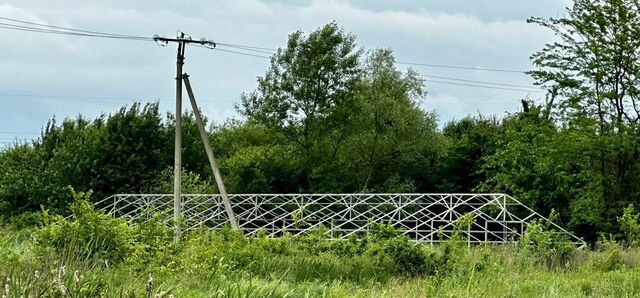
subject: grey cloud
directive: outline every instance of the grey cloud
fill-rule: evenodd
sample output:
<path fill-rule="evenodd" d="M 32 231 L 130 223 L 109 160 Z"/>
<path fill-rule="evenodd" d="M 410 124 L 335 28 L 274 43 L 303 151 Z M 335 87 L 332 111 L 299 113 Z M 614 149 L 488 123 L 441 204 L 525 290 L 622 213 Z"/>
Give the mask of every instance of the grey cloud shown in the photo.
<path fill-rule="evenodd" d="M 359 44 L 365 48 L 388 47 L 394 49 L 399 60 L 444 64 L 527 69 L 529 65 L 528 56 L 554 38 L 550 34 L 524 22 L 527 15 L 554 16 L 567 5 L 566 1 L 458 1 L 407 1 L 266 1 L 250 0 L 228 1 L 191 1 L 187 4 L 174 1 L 66 1 L 62 6 L 56 1 L 24 0 L 18 1 L 10 0 L 0 6 L 0 15 L 71 27 L 127 34 L 150 36 L 157 33 L 172 36 L 177 28 L 188 32 L 195 38 L 205 37 L 224 42 L 243 43 L 274 48 L 284 44 L 288 34 L 296 30 L 310 31 L 334 19 L 358 36 Z M 175 51 L 173 47 L 159 48 L 152 42 L 118 41 L 16 32 L 0 29 L 4 37 L 0 41 L 3 54 L 0 58 L 0 92 L 14 93 L 104 96 L 172 99 L 173 85 Z M 251 91 L 255 86 L 255 77 L 263 74 L 268 64 L 268 60 L 194 48 L 188 48 L 186 70 L 190 72 L 197 97 L 219 101 L 203 104 L 204 113 L 216 121 L 235 115 L 233 104 L 242 92 Z M 83 113 L 92 118 L 103 111 L 110 112 L 125 102 L 68 102 L 30 98 L 0 97 L 0 131 L 37 131 L 53 113 L 59 118 Z M 476 112 L 501 114 L 506 110 L 516 109 L 518 100 L 527 94 L 522 92 L 506 92 L 427 83 L 429 94 L 425 107 L 440 112 L 442 121 Z M 527 76 L 415 67 L 421 72 L 435 75 L 520 84 L 531 83 Z M 162 102 L 162 110 L 171 111 L 171 104 Z"/>

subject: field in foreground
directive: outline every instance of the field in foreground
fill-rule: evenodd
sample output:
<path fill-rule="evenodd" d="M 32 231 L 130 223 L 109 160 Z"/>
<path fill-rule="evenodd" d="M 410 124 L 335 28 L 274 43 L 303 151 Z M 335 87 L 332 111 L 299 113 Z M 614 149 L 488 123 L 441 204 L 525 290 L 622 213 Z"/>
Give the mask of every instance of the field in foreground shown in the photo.
<path fill-rule="evenodd" d="M 43 212 L 6 221 L 0 232 L 0 277 L 3 284 L 3 297 L 305 297 L 605 297 L 640 297 L 640 250 L 632 248 L 623 249 L 614 240 L 603 238 L 594 251 L 578 251 L 542 224 L 533 223 L 524 237 L 517 243 L 500 246 L 467 246 L 464 237 L 464 223 L 459 224 L 454 239 L 435 247 L 413 244 L 388 225 L 379 224 L 368 234 L 342 241 L 331 241 L 323 237 L 321 229 L 314 234 L 273 238 L 262 235 L 249 238 L 236 231 L 225 229 L 213 232 L 201 230 L 184 233 L 178 242 L 174 241 L 175 234 L 156 216 L 143 223 L 127 223 L 93 210 L 92 205 L 80 199 L 71 206 L 74 216 L 69 221 Z M 35 227 L 24 222 L 37 222 Z"/>

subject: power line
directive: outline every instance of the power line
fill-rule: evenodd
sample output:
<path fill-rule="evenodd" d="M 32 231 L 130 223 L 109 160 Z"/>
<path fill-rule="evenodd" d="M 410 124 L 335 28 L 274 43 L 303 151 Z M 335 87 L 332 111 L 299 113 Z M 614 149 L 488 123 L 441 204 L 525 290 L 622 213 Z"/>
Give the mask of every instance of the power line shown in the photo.
<path fill-rule="evenodd" d="M 232 48 L 260 53 L 271 55 L 275 53 L 277 51 L 276 49 L 272 49 L 259 47 L 247 46 L 243 45 L 239 45 L 224 43 L 217 43 L 218 46 Z"/>
<path fill-rule="evenodd" d="M 44 24 L 9 18 L 4 17 L 0 17 L 3 20 L 27 25 L 19 25 L 0 22 L 0 28 L 23 31 L 53 34 L 93 37 L 146 41 L 155 40 L 155 38 L 139 36 L 110 33 L 88 30 L 77 29 Z M 272 54 L 275 49 L 248 45 L 228 43 L 217 43 L 219 46 L 232 48 L 237 50 L 214 48 L 214 50 L 258 58 L 269 59 L 269 56 L 259 55 L 245 52 L 250 52 L 266 54 Z M 524 73 L 524 71 L 505 69 L 474 67 L 458 66 L 399 61 L 398 64 L 457 69 L 480 71 L 487 71 L 513 73 Z M 535 88 L 530 86 L 526 86 L 483 81 L 479 81 L 445 77 L 434 76 L 421 74 L 422 76 L 432 78 L 488 85 L 523 88 Z M 430 82 L 437 83 L 480 88 L 500 90 L 517 91 L 526 91 L 538 93 L 543 93 L 543 91 L 535 90 L 527 90 L 511 88 L 505 88 L 489 86 L 484 86 L 473 84 L 457 83 L 434 80 L 424 80 Z M 45 95 L 19 95 L 13 94 L 12 96 L 22 96 L 60 98 L 96 99 L 101 100 L 108 99 L 123 100 L 123 98 L 91 97 L 80 97 Z M 193 44 L 201 47 L 210 48 L 203 45 Z M 10 94 L 0 94 L 5 96 Z"/>
<path fill-rule="evenodd" d="M 33 135 L 37 135 L 35 134 L 39 135 L 41 133 L 31 132 L 20 132 L 4 131 L 0 131 L 0 134 L 13 134 L 17 135 L 24 134 Z"/>
<path fill-rule="evenodd" d="M 65 27 L 50 25 L 39 23 L 21 20 L 10 18 L 4 17 L 0 17 L 0 19 L 13 22 L 38 26 L 47 28 L 51 28 L 77 32 L 84 33 L 100 35 L 116 36 L 134 39 L 143 39 L 148 40 L 151 38 L 147 37 L 129 35 L 117 34 L 86 30 L 77 29 Z"/>
<path fill-rule="evenodd" d="M 504 69 L 488 68 L 478 67 L 456 66 L 449 65 L 433 64 L 422 63 L 412 62 L 405 62 L 399 61 L 395 64 L 409 65 L 420 66 L 440 68 L 459 69 L 467 70 L 484 71 L 500 72 L 511 73 L 519 73 L 523 74 L 527 71 L 520 70 Z"/>
<path fill-rule="evenodd" d="M 527 71 L 523 70 L 506 69 L 490 68 L 479 67 L 457 66 L 452 65 L 432 64 L 427 63 L 411 62 L 399 61 L 395 64 L 409 65 L 441 68 L 458 69 L 480 71 L 504 72 L 509 73 L 519 73 L 523 74 Z M 272 48 L 258 47 L 238 44 L 224 43 L 217 43 L 218 45 L 230 47 L 244 50 L 248 51 L 252 51 L 269 54 L 272 54 L 277 50 Z"/>
<path fill-rule="evenodd" d="M 517 91 L 535 93 L 546 93 L 545 91 L 539 90 L 541 91 L 531 90 L 521 89 L 511 88 L 507 88 L 488 86 L 479 85 L 462 83 L 447 82 L 445 81 L 431 80 L 427 79 L 426 82 L 454 85 L 459 86 L 463 86 L 479 88 L 490 89 L 498 90 Z"/>
<path fill-rule="evenodd" d="M 112 35 L 102 35 L 82 33 L 71 32 L 55 30 L 46 29 L 24 26 L 2 23 L 0 23 L 0 28 L 22 31 L 61 35 L 79 36 L 88 37 L 93 37 L 115 39 L 133 40 L 144 41 L 148 41 L 153 39 L 151 38 L 144 39 L 142 38 L 134 38 Z"/>
<path fill-rule="evenodd" d="M 204 48 L 211 50 L 214 50 L 224 52 L 232 53 L 237 54 L 254 57 L 268 59 L 270 59 L 270 57 L 268 56 L 259 55 L 231 50 L 216 48 L 218 47 L 213 48 L 202 45 L 197 44 L 193 44 L 193 46 Z M 216 43 L 216 45 L 221 45 L 217 43 Z"/>
<path fill-rule="evenodd" d="M 506 84 L 493 82 L 483 81 L 472 80 L 453 78 L 451 77 L 435 76 L 423 74 L 420 74 L 420 76 L 424 77 L 449 80 L 465 82 L 484 84 L 502 86 L 510 87 L 523 88 L 528 88 L 537 89 L 538 92 L 539 90 L 540 89 L 533 86 L 520 85 L 510 84 Z"/>
<path fill-rule="evenodd" d="M 256 51 L 259 50 L 273 54 L 273 52 L 278 51 L 276 50 L 278 49 L 255 46 L 239 44 L 225 43 L 217 43 L 217 45 L 226 46 L 230 47 L 243 48 L 248 50 L 252 50 Z"/>
<path fill-rule="evenodd" d="M 228 50 L 224 49 L 214 48 L 213 50 L 225 52 L 237 54 L 254 57 L 267 59 L 271 59 L 270 58 L 269 56 L 258 55 L 247 53 L 240 52 L 238 51 Z"/>
<path fill-rule="evenodd" d="M 0 17 L 0 19 L 8 21 L 37 26 L 39 27 L 15 25 L 16 24 L 0 23 L 0 28 L 24 31 L 44 33 L 93 37 L 123 39 L 148 41 L 155 40 L 151 37 L 137 36 L 102 32 L 98 31 L 86 30 L 63 27 L 32 22 L 4 17 Z M 527 71 L 521 70 L 475 67 L 435 64 L 403 61 L 399 61 L 395 63 L 397 64 L 429 67 L 468 70 L 479 71 L 487 71 L 509 73 L 518 73 L 523 74 Z M 217 45 L 224 47 L 234 48 L 239 50 L 248 51 L 271 55 L 277 49 L 249 45 L 229 43 L 217 43 Z M 229 50 L 218 49 L 216 50 L 260 58 L 270 58 L 265 56 L 252 54 Z M 38 27 L 53 28 L 51 29 L 44 29 Z"/>
<path fill-rule="evenodd" d="M 513 84 L 508 84 L 493 82 L 473 80 L 462 79 L 449 77 L 437 76 L 428 75 L 424 74 L 420 74 L 420 76 L 431 78 L 450 80 L 463 82 L 483 84 L 488 85 L 503 86 L 507 87 L 524 88 L 532 89 L 531 92 L 542 92 L 534 86 L 519 85 Z M 270 57 L 240 52 L 236 51 L 213 48 L 215 50 L 250 56 L 269 59 Z M 460 86 L 479 87 L 479 86 L 468 84 L 457 84 Z M 516 90 L 509 88 L 494 88 L 500 90 Z M 198 45 L 197 46 L 203 47 L 205 46 Z M 438 81 L 432 81 L 435 82 L 440 82 Z"/>
<path fill-rule="evenodd" d="M 97 96 L 82 96 L 60 95 L 38 94 L 7 93 L 0 93 L 0 96 L 13 97 L 28 97 L 46 99 L 56 99 L 66 101 L 79 101 L 85 99 L 101 102 L 99 101 L 147 101 L 142 98 L 138 99 L 132 97 L 131 98 L 125 97 L 119 97 Z M 225 102 L 237 102 L 234 100 L 198 100 L 204 102 L 218 103 Z M 156 98 L 156 99 L 150 101 L 163 102 L 173 101 L 169 99 Z"/>

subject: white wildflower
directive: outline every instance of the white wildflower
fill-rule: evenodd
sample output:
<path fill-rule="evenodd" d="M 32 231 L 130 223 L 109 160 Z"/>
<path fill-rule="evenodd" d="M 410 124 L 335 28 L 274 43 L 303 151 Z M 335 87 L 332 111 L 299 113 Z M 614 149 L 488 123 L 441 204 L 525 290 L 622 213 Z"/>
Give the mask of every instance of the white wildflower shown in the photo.
<path fill-rule="evenodd" d="M 5 298 L 3 297 L 7 297 L 9 296 L 10 288 L 9 282 L 10 280 L 11 279 L 7 278 L 7 282 L 4 286 L 4 292 L 2 297 Z"/>
<path fill-rule="evenodd" d="M 62 296 L 66 296 L 67 290 L 67 288 L 61 283 L 58 285 L 59 289 L 59 290 Z"/>
<path fill-rule="evenodd" d="M 149 275 L 148 283 L 147 288 L 147 297 L 151 297 L 151 295 L 153 291 L 153 281 L 154 283 L 153 273 L 150 272 Z"/>
<path fill-rule="evenodd" d="M 61 266 L 58 271 L 58 279 L 61 280 L 62 280 L 62 279 L 66 274 L 66 266 Z"/>

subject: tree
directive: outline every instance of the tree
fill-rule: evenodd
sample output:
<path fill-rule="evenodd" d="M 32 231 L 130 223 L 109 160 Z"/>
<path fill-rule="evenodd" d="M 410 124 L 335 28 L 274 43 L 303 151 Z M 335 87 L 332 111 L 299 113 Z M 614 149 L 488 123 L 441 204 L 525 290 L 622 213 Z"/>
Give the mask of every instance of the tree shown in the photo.
<path fill-rule="evenodd" d="M 168 134 L 161 121 L 157 104 L 149 104 L 142 109 L 138 103 L 128 108 L 124 107 L 112 115 L 102 115 L 91 121 L 79 116 L 75 119 L 65 119 L 58 125 L 55 120 L 49 121 L 40 138 L 31 144 L 25 144 L 8 149 L 0 154 L 0 206 L 11 212 L 20 212 L 39 209 L 41 206 L 63 212 L 71 201 L 72 195 L 69 186 L 75 189 L 95 190 L 97 200 L 107 195 L 124 192 L 138 192 L 151 186 L 164 168 L 170 164 L 170 150 L 165 150 Z"/>
<path fill-rule="evenodd" d="M 124 107 L 114 114 L 109 116 L 104 124 L 102 136 L 97 154 L 99 158 L 92 166 L 93 176 L 96 182 L 88 188 L 93 190 L 96 195 L 108 195 L 118 193 L 138 192 L 154 182 L 156 178 L 166 166 L 171 164 L 171 156 L 167 151 L 165 146 L 168 142 L 167 133 L 158 110 L 158 104 L 154 103 L 141 108 L 139 104 L 133 104 L 128 110 Z"/>
<path fill-rule="evenodd" d="M 379 49 L 369 53 L 365 62 L 362 79 L 358 87 L 356 97 L 356 108 L 354 109 L 352 127 L 349 131 L 345 153 L 342 157 L 342 166 L 349 168 L 357 184 L 345 187 L 349 191 L 365 191 L 369 190 L 390 191 L 398 191 L 396 185 L 414 185 L 417 181 L 422 187 L 422 180 L 444 148 L 442 139 L 436 132 L 436 118 L 434 114 L 420 110 L 420 105 L 426 94 L 422 79 L 416 71 L 408 70 L 405 74 L 395 68 L 395 59 L 391 50 Z M 416 191 L 412 188 L 400 187 L 402 191 Z"/>
<path fill-rule="evenodd" d="M 302 171 L 305 182 L 302 188 L 308 190 L 313 188 L 312 177 L 312 165 L 318 161 L 334 158 L 344 143 L 346 134 L 345 129 L 349 121 L 354 98 L 355 86 L 359 80 L 360 72 L 358 61 L 362 51 L 356 49 L 355 36 L 346 33 L 335 23 L 330 23 L 305 36 L 299 31 L 290 35 L 287 45 L 284 49 L 280 48 L 271 60 L 271 64 L 264 77 L 258 78 L 258 86 L 255 91 L 242 96 L 242 103 L 238 110 L 251 121 L 261 124 L 270 129 L 276 137 L 283 138 L 292 145 L 297 155 L 303 160 Z"/>
<path fill-rule="evenodd" d="M 495 151 L 496 143 L 498 139 L 500 126 L 498 121 L 494 118 L 486 118 L 479 116 L 477 117 L 466 117 L 458 121 L 449 122 L 443 129 L 443 135 L 447 141 L 446 154 L 440 158 L 437 164 L 437 175 L 435 183 L 439 192 L 447 192 L 460 193 L 469 192 L 478 187 L 480 183 L 484 182 L 487 178 L 481 170 L 484 162 L 483 158 L 490 155 Z"/>
<path fill-rule="evenodd" d="M 640 3 L 635 0 L 575 0 L 573 7 L 568 9 L 568 17 L 547 19 L 533 18 L 529 20 L 553 31 L 560 40 L 556 43 L 548 44 L 540 51 L 532 55 L 532 62 L 537 68 L 530 72 L 540 85 L 547 86 L 550 91 L 548 109 L 554 108 L 559 120 L 569 128 L 579 132 L 592 131 L 592 147 L 584 149 L 582 158 L 591 164 L 584 170 L 592 173 L 590 177 L 594 181 L 586 188 L 592 193 L 582 196 L 591 198 L 588 204 L 598 201 L 604 204 L 603 218 L 606 232 L 615 233 L 615 218 L 627 204 L 640 202 L 640 185 L 638 178 L 640 174 L 640 93 L 640 15 Z"/>
<path fill-rule="evenodd" d="M 559 42 L 548 44 L 540 51 L 532 55 L 532 62 L 538 68 L 530 72 L 539 84 L 547 86 L 560 101 L 558 105 L 571 117 L 582 116 L 595 117 L 599 122 L 600 133 L 623 132 L 623 126 L 628 123 L 636 131 L 640 117 L 640 104 L 637 99 L 640 94 L 640 41 L 637 37 L 640 33 L 640 6 L 636 0 L 575 0 L 573 8 L 568 9 L 568 17 L 556 19 L 531 18 L 529 21 L 550 29 L 560 38 Z"/>

